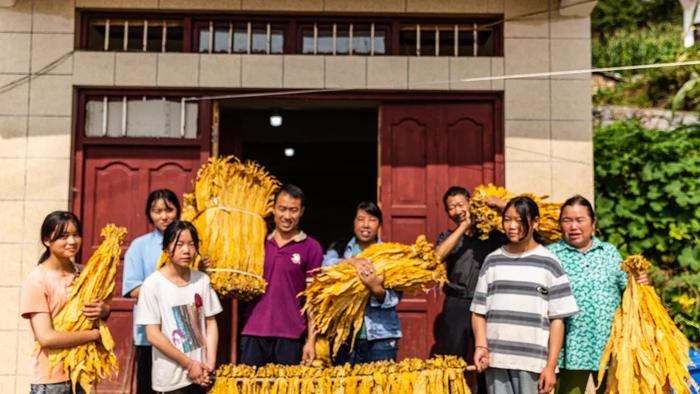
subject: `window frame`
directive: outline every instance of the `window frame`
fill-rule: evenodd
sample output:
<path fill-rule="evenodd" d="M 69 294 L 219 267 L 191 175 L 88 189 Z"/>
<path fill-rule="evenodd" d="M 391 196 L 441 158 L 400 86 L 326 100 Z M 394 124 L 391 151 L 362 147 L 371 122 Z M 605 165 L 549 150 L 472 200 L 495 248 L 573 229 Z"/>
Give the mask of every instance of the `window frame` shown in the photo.
<path fill-rule="evenodd" d="M 462 26 L 493 24 L 493 53 L 490 57 L 503 57 L 503 23 L 499 23 L 503 16 L 499 14 L 458 16 L 452 15 L 431 16 L 409 15 L 398 17 L 386 15 L 358 16 L 318 14 L 304 14 L 276 15 L 255 13 L 241 14 L 225 14 L 213 15 L 204 13 L 200 14 L 166 13 L 140 13 L 85 11 L 79 11 L 81 31 L 76 49 L 88 50 L 90 20 L 112 18 L 117 19 L 150 20 L 177 20 L 182 22 L 183 30 L 183 53 L 199 53 L 199 32 L 211 22 L 215 25 L 233 23 L 234 26 L 243 23 L 269 23 L 273 26 L 282 28 L 284 34 L 283 53 L 272 53 L 268 55 L 311 55 L 302 53 L 303 45 L 303 30 L 316 24 L 320 25 L 345 24 L 370 25 L 374 22 L 375 30 L 379 29 L 385 32 L 385 54 L 344 54 L 335 56 L 402 56 L 400 48 L 400 35 L 401 27 L 409 24 L 432 25 L 458 24 Z M 212 52 L 212 54 L 228 54 L 228 52 Z M 237 53 L 232 50 L 231 54 L 243 55 L 248 53 Z M 473 55 L 459 55 L 459 57 L 473 57 Z M 145 51 L 151 53 L 159 53 L 159 51 Z M 432 55 L 420 55 L 427 56 L 444 57 Z"/>

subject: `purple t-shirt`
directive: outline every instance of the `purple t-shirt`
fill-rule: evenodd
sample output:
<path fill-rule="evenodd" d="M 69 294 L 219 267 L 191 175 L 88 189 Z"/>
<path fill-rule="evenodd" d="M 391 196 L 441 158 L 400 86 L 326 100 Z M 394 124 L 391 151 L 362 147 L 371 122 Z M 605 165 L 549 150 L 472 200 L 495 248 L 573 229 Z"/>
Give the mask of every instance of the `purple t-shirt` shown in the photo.
<path fill-rule="evenodd" d="M 242 335 L 299 339 L 307 328 L 306 317 L 300 313 L 302 305 L 297 295 L 305 289 L 307 278 L 311 278 L 311 271 L 320 267 L 323 259 L 323 252 L 319 242 L 301 232 L 293 240 L 280 248 L 271 234 L 266 241 L 265 248 L 264 278 L 268 283 L 266 291 L 260 298 L 249 306 L 249 313 L 242 331 Z"/>

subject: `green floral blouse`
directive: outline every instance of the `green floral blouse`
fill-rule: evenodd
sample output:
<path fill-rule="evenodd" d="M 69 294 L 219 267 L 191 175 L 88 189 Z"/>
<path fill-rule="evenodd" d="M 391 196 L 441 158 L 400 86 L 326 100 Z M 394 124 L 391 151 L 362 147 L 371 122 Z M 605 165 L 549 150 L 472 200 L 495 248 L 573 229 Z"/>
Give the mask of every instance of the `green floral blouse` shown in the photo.
<path fill-rule="evenodd" d="M 620 269 L 622 258 L 615 247 L 594 237 L 592 246 L 586 252 L 582 252 L 562 240 L 548 247 L 556 256 L 565 270 L 570 281 L 573 295 L 581 312 L 565 320 L 565 339 L 559 360 L 559 368 L 571 370 L 598 370 L 601 357 L 608 340 L 614 315 L 621 301 L 621 296 L 626 286 L 627 274 Z"/>

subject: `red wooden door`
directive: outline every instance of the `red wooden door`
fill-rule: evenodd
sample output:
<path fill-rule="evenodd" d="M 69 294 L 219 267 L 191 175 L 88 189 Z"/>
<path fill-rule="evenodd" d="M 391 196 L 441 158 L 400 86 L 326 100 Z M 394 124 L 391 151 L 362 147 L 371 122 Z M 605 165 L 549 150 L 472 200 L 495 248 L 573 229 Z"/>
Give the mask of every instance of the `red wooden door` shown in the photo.
<path fill-rule="evenodd" d="M 500 113 L 497 100 L 455 103 L 405 104 L 382 104 L 380 113 L 381 125 L 380 132 L 381 154 L 380 196 L 385 218 L 382 233 L 382 239 L 412 244 L 418 235 L 425 234 L 429 241 L 434 242 L 439 232 L 450 226 L 442 205 L 442 195 L 450 185 L 461 185 L 471 190 L 480 183 L 503 184 L 502 145 L 498 117 Z M 410 357 L 427 358 L 434 350 L 437 319 L 442 307 L 442 293 L 434 290 L 426 294 L 406 295 L 399 307 L 403 334 L 399 349 L 399 358 Z"/>
<path fill-rule="evenodd" d="M 170 188 L 179 196 L 192 189 L 192 181 L 202 161 L 200 147 L 145 147 L 123 146 L 86 146 L 83 151 L 82 184 L 75 199 L 77 206 L 73 207 L 83 220 L 84 243 L 81 260 L 85 263 L 101 241 L 100 229 L 110 222 L 128 229 L 127 239 L 124 244 L 123 253 L 132 240 L 152 230 L 145 215 L 145 202 L 150 191 L 160 188 Z M 99 392 L 129 392 L 133 381 L 132 312 L 134 300 L 121 298 L 122 268 L 120 265 L 114 299 L 112 305 L 112 313 L 107 322 L 114 337 L 120 370 L 118 378 L 100 385 Z"/>

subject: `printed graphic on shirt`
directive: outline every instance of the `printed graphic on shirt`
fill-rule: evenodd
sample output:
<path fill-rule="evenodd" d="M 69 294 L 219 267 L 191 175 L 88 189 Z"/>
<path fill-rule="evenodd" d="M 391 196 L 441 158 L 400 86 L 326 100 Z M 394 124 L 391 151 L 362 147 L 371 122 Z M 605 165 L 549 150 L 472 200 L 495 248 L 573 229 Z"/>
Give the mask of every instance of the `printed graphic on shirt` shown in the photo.
<path fill-rule="evenodd" d="M 184 353 L 190 352 L 204 346 L 204 336 L 202 332 L 203 313 L 201 296 L 196 293 L 194 303 L 186 305 L 174 306 L 172 309 L 173 317 L 176 323 L 177 328 L 172 331 L 171 336 L 171 342 Z"/>
<path fill-rule="evenodd" d="M 291 258 L 292 263 L 297 264 L 295 265 L 300 265 L 301 261 L 301 257 L 299 253 L 294 253 Z"/>

